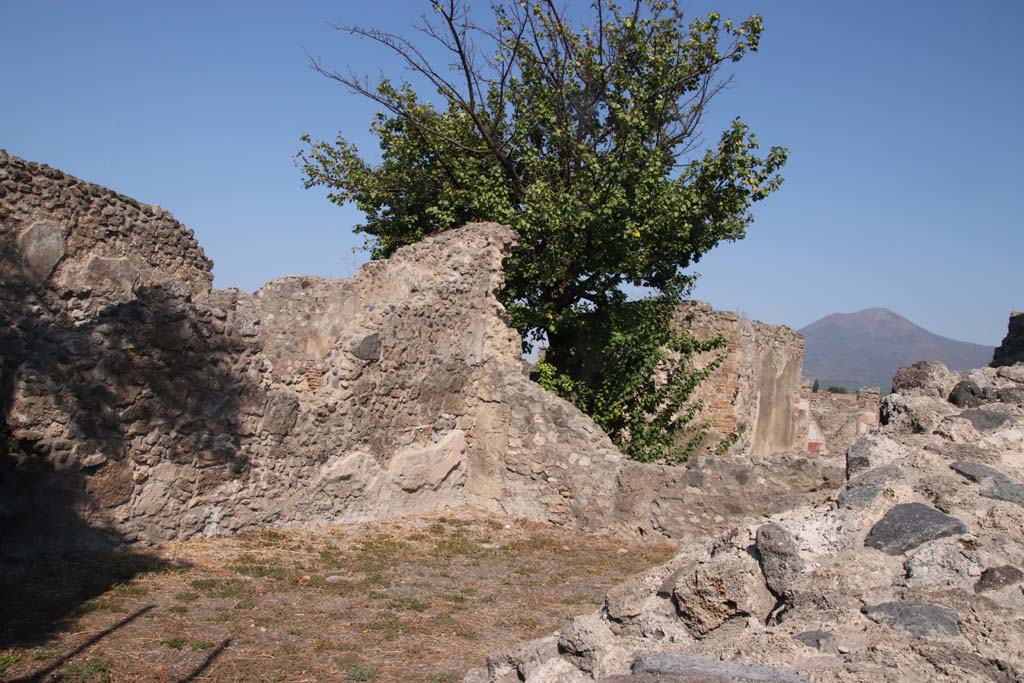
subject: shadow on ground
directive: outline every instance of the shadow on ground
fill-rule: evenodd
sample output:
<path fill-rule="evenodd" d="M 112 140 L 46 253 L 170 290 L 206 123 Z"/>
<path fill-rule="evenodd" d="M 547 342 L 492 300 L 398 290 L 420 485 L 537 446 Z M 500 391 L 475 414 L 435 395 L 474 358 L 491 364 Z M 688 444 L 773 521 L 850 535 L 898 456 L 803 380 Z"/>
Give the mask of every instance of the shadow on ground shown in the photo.
<path fill-rule="evenodd" d="M 147 553 L 120 551 L 95 551 L 58 554 L 51 552 L 20 560 L 0 559 L 0 650 L 12 647 L 31 647 L 45 644 L 52 634 L 71 625 L 75 619 L 89 612 L 108 610 L 121 594 L 130 595 L 133 588 L 128 584 L 135 578 L 145 573 L 183 570 L 188 566 L 175 564 Z M 139 610 L 87 641 L 83 649 L 136 619 L 152 607 Z"/>

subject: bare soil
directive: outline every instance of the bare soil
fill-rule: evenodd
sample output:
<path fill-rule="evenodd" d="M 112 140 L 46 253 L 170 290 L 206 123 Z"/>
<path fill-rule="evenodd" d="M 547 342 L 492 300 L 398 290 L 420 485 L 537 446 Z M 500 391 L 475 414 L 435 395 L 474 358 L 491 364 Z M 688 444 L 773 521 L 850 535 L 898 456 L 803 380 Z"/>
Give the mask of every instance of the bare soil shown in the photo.
<path fill-rule="evenodd" d="M 364 681 L 424 683 L 457 683 L 468 669 L 483 666 L 488 653 L 548 633 L 569 617 L 595 609 L 608 589 L 626 577 L 671 557 L 674 546 L 589 534 L 467 510 L 440 515 L 335 527 L 257 532 L 238 536 L 170 544 L 151 554 L 127 553 L 65 556 L 0 565 L 0 680 L 94 683 L 129 681 L 271 681 L 275 682 Z"/>

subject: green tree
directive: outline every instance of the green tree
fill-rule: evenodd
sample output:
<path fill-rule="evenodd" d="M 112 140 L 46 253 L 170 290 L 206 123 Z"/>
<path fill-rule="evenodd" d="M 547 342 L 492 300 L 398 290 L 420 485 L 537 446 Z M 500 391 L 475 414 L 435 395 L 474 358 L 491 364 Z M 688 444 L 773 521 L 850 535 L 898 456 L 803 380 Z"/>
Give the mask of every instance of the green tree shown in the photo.
<path fill-rule="evenodd" d="M 538 373 L 543 384 L 576 401 L 623 443 L 636 438 L 636 429 L 610 427 L 612 422 L 660 422 L 657 414 L 677 402 L 677 388 L 692 385 L 684 358 L 693 340 L 671 340 L 684 362 L 673 363 L 653 350 L 645 362 L 626 367 L 625 349 L 650 348 L 643 338 L 670 339 L 671 310 L 693 284 L 687 269 L 721 241 L 742 239 L 751 220 L 750 206 L 778 188 L 787 151 L 776 147 L 759 156 L 757 139 L 738 117 L 709 145 L 701 135 L 701 120 L 711 100 L 730 82 L 722 69 L 758 49 L 763 21 L 756 14 L 738 23 L 714 13 L 688 21 L 676 0 L 635 0 L 628 8 L 606 0 L 593 2 L 589 21 L 578 27 L 550 0 L 493 3 L 493 25 L 479 26 L 459 0 L 435 1 L 419 29 L 452 60 L 431 61 L 426 48 L 398 34 L 350 26 L 336 28 L 390 47 L 437 95 L 419 93 L 408 83 L 332 71 L 315 59 L 312 65 L 322 74 L 383 106 L 371 125 L 381 147 L 381 161 L 372 165 L 340 134 L 335 142 L 304 140 L 308 146 L 297 155 L 307 187 L 324 186 L 335 204 L 354 203 L 367 217 L 355 230 L 366 235 L 372 257 L 379 258 L 433 233 L 476 220 L 493 220 L 513 227 L 519 242 L 506 262 L 505 305 L 527 348 L 543 339 L 549 348 Z M 655 392 L 636 373 L 667 363 L 671 389 Z M 627 300 L 630 286 L 649 292 L 653 304 L 637 306 Z M 614 378 L 623 388 L 618 397 L 598 398 L 603 381 Z M 611 346 L 579 343 L 587 335 Z"/>
<path fill-rule="evenodd" d="M 813 393 L 818 393 L 820 389 L 819 379 L 815 379 L 813 383 L 812 390 Z"/>

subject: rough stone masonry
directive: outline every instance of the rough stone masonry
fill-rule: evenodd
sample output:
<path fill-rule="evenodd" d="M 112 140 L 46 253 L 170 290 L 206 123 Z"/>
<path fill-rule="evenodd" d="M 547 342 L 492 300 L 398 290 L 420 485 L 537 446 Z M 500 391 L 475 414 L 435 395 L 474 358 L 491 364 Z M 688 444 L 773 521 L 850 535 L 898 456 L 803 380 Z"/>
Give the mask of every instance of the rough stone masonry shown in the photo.
<path fill-rule="evenodd" d="M 435 236 L 363 268 L 350 280 L 285 276 L 252 293 L 212 289 L 212 265 L 188 230 L 165 211 L 0 151 L 0 316 L 0 540 L 3 552 L 17 552 L 41 543 L 150 543 L 257 527 L 346 522 L 415 513 L 467 504 L 562 525 L 671 536 L 720 528 L 733 514 L 778 511 L 821 496 L 842 476 L 836 461 L 788 453 L 755 458 L 701 459 L 677 468 L 627 462 L 592 420 L 529 380 L 516 333 L 509 328 L 496 294 L 502 283 L 502 259 L 514 241 L 512 231 L 495 224 L 475 224 Z"/>
<path fill-rule="evenodd" d="M 676 557 L 611 589 L 599 610 L 574 618 L 550 636 L 511 646 L 488 657 L 486 668 L 469 672 L 464 683 L 927 683 L 1024 683 L 1024 363 L 955 373 L 936 362 L 921 362 L 897 372 L 893 393 L 882 400 L 882 427 L 855 440 L 846 452 L 846 482 L 826 502 L 741 521 L 724 533 L 684 540 Z M 967 383 L 977 391 L 956 392 Z"/>

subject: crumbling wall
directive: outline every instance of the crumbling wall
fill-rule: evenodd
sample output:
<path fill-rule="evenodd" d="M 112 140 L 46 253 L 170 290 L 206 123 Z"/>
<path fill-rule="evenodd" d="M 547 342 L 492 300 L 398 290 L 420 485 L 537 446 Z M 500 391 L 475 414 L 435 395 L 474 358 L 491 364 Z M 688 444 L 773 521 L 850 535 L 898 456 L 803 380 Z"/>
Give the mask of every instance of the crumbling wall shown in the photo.
<path fill-rule="evenodd" d="M 495 224 L 475 224 L 437 235 L 364 267 L 350 280 L 286 276 L 253 293 L 210 289 L 211 266 L 186 228 L 162 212 L 37 164 L 4 155 L 0 158 L 0 262 L 5 276 L 0 287 L 0 312 L 8 323 L 0 331 L 0 536 L 5 550 L 40 541 L 150 543 L 257 527 L 346 522 L 421 512 L 468 504 L 562 525 L 673 536 L 724 522 L 734 509 L 757 512 L 765 489 L 785 490 L 792 505 L 804 494 L 815 497 L 840 468 L 811 469 L 789 489 L 771 483 L 805 468 L 798 456 L 775 466 L 738 458 L 710 482 L 764 481 L 748 498 L 701 490 L 703 459 L 677 469 L 628 463 L 591 419 L 529 380 L 518 336 L 508 325 L 496 294 L 502 284 L 502 261 L 514 242 L 511 230 Z M 703 512 L 690 518 L 679 512 L 690 501 Z M 671 514 L 654 502 L 654 496 L 671 498 Z"/>
<path fill-rule="evenodd" d="M 883 431 L 858 438 L 846 453 L 846 478 L 827 502 L 745 520 L 724 533 L 685 538 L 676 557 L 609 590 L 600 609 L 564 622 L 556 633 L 491 654 L 485 668 L 469 672 L 464 683 L 576 683 L 725 682 L 817 683 L 1020 682 L 1024 675 L 1024 458 L 1024 367 L 974 370 L 955 375 L 936 362 L 900 370 L 895 392 L 884 399 L 894 418 Z M 978 401 L 968 408 L 961 393 L 947 400 L 948 380 L 976 384 Z"/>
<path fill-rule="evenodd" d="M 728 352 L 724 361 L 695 393 L 694 399 L 703 401 L 704 409 L 699 419 L 710 420 L 712 427 L 707 443 L 712 444 L 742 428 L 742 433 L 731 453 L 744 453 L 757 456 L 786 451 L 805 450 L 807 426 L 805 413 L 800 409 L 803 338 L 787 327 L 743 319 L 733 313 L 715 310 L 707 303 L 692 300 L 681 305 L 675 316 L 676 326 L 686 326 L 697 339 L 706 340 L 720 335 L 726 339 Z M 706 367 L 718 353 L 697 354 L 695 367 Z"/>
<path fill-rule="evenodd" d="M 876 388 L 860 388 L 853 394 L 838 394 L 822 391 L 809 393 L 810 418 L 806 451 L 823 454 L 830 453 L 843 454 L 856 438 L 877 429 L 879 424 L 880 390 Z"/>
<path fill-rule="evenodd" d="M 1009 366 L 1018 363 L 1024 363 L 1024 311 L 1013 311 L 1010 316 L 1007 335 L 1000 346 L 995 349 L 991 367 Z"/>

